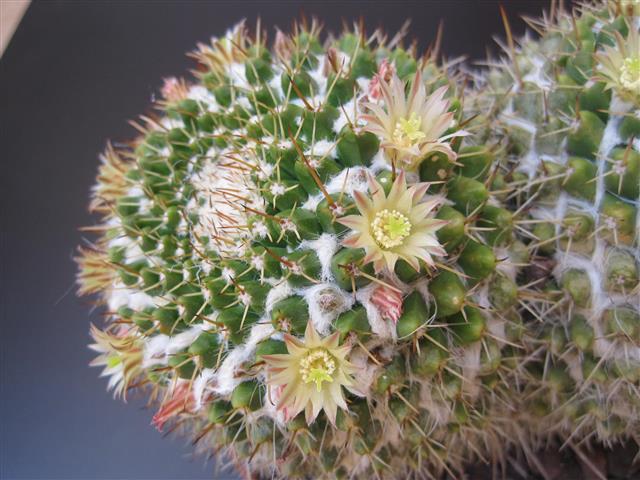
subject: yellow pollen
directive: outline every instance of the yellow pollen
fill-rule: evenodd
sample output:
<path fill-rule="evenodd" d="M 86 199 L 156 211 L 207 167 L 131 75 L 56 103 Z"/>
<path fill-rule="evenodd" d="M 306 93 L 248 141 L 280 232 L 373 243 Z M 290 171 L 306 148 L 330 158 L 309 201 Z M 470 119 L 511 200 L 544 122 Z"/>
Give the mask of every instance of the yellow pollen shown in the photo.
<path fill-rule="evenodd" d="M 626 58 L 621 68 L 620 77 L 620 82 L 624 88 L 632 92 L 640 95 L 640 58 Z"/>
<path fill-rule="evenodd" d="M 377 212 L 371 226 L 371 230 L 374 238 L 381 247 L 388 249 L 401 245 L 406 237 L 410 234 L 412 226 L 409 220 L 406 216 L 395 210 L 390 211 L 386 209 Z"/>
<path fill-rule="evenodd" d="M 310 351 L 300 362 L 300 372 L 302 379 L 305 383 L 315 383 L 318 392 L 322 391 L 322 381 L 333 382 L 332 375 L 336 368 L 336 363 L 334 357 L 328 353 L 325 349 L 319 348 Z"/>
<path fill-rule="evenodd" d="M 394 143 L 400 146 L 407 147 L 414 145 L 418 141 L 426 137 L 426 135 L 421 129 L 421 120 L 414 111 L 413 111 L 408 119 L 400 119 L 397 121 L 393 136 Z"/>

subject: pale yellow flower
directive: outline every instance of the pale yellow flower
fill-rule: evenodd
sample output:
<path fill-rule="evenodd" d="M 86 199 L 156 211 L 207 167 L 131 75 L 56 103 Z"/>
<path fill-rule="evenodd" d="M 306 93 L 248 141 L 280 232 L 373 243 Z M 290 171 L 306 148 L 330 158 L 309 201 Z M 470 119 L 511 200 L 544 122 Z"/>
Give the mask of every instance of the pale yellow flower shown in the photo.
<path fill-rule="evenodd" d="M 389 161 L 406 170 L 415 170 L 428 154 L 434 152 L 442 152 L 453 162 L 457 155 L 447 141 L 453 137 L 462 134 L 458 132 L 447 136 L 442 136 L 453 124 L 453 112 L 449 112 L 450 101 L 444 99 L 448 87 L 441 87 L 428 97 L 420 71 L 416 72 L 408 97 L 405 93 L 405 85 L 393 70 L 390 81 L 378 76 L 376 85 L 380 90 L 385 107 L 377 103 L 365 103 L 364 107 L 371 113 L 361 116 L 367 122 L 363 129 L 375 134 L 381 138 L 381 145 Z"/>
<path fill-rule="evenodd" d="M 351 348 L 349 344 L 339 345 L 339 331 L 321 339 L 311 322 L 309 322 L 302 340 L 287 334 L 285 340 L 288 354 L 262 355 L 268 366 L 267 383 L 269 387 L 282 387 L 277 403 L 277 409 L 286 411 L 287 417 L 292 418 L 304 409 L 308 425 L 313 422 L 322 409 L 331 423 L 335 424 L 337 408 L 348 409 L 342 390 L 343 386 L 355 392 L 353 375 L 357 370 L 346 358 Z"/>
<path fill-rule="evenodd" d="M 435 234 L 437 230 L 444 226 L 447 222 L 433 218 L 433 212 L 444 200 L 440 197 L 434 197 L 422 201 L 429 186 L 426 182 L 407 187 L 404 173 L 400 172 L 386 197 L 383 187 L 369 174 L 369 187 L 371 199 L 361 192 L 354 192 L 354 198 L 360 215 L 351 215 L 337 220 L 354 232 L 342 242 L 346 246 L 366 249 L 365 263 L 373 262 L 376 273 L 386 268 L 392 272 L 399 257 L 406 261 L 416 270 L 420 269 L 420 259 L 430 266 L 434 265 L 432 255 L 445 256 L 446 252 L 438 241 Z"/>
<path fill-rule="evenodd" d="M 600 64 L 600 79 L 606 82 L 607 87 L 615 89 L 618 94 L 624 99 L 632 102 L 636 104 L 640 104 L 640 35 L 635 26 L 631 26 L 628 36 L 625 40 L 619 32 L 615 32 L 617 44 L 615 47 L 605 46 L 604 51 L 596 54 L 596 57 Z"/>
<path fill-rule="evenodd" d="M 132 333 L 122 330 L 117 334 L 103 331 L 91 324 L 91 335 L 95 343 L 88 346 L 100 354 L 89 365 L 94 366 L 104 366 L 101 376 L 109 377 L 108 389 L 114 389 L 114 396 L 122 396 L 126 398 L 127 389 L 133 381 L 142 375 L 142 365 L 143 353 L 139 338 Z"/>

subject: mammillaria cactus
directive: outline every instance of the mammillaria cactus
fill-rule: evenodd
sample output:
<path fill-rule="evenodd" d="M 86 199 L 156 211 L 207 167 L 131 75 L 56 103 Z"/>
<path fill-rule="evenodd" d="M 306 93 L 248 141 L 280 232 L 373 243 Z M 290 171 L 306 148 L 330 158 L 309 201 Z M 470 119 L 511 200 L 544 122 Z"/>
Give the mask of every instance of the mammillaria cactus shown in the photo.
<path fill-rule="evenodd" d="M 638 437 L 640 369 L 639 211 L 640 165 L 640 22 L 637 2 L 612 2 L 608 4 L 583 5 L 578 12 L 533 23 L 542 36 L 537 42 L 523 42 L 520 48 L 511 50 L 509 59 L 500 67 L 492 69 L 475 95 L 480 109 L 491 112 L 485 142 L 500 144 L 514 169 L 509 173 L 512 183 L 520 185 L 516 193 L 527 215 L 519 231 L 530 253 L 530 266 L 525 279 L 536 294 L 526 302 L 528 313 L 538 321 L 529 323 L 529 356 L 534 362 L 522 370 L 528 406 L 523 409 L 536 416 L 532 429 L 544 435 L 560 432 L 568 442 L 595 438 L 607 442 Z"/>
<path fill-rule="evenodd" d="M 157 115 L 141 116 L 140 137 L 127 149 L 106 148 L 90 208 L 103 215 L 100 240 L 79 255 L 81 294 L 100 294 L 110 318 L 105 329 L 91 328 L 97 359 L 117 395 L 144 388 L 158 409 L 153 422 L 160 429 L 176 429 L 192 434 L 200 450 L 227 458 L 244 474 L 266 477 L 390 477 L 459 475 L 470 461 L 503 462 L 508 447 L 526 447 L 549 434 L 620 441 L 638 434 L 638 399 L 638 160 L 638 25 L 633 9 L 614 5 L 585 8 L 577 18 L 557 12 L 545 24 L 541 39 L 508 49 L 508 59 L 475 76 L 475 87 L 469 92 L 469 74 L 454 63 L 439 65 L 436 49 L 418 59 L 414 48 L 403 49 L 400 35 L 390 40 L 378 31 L 368 38 L 359 27 L 322 42 L 317 23 L 297 27 L 291 36 L 278 31 L 271 49 L 259 28 L 252 36 L 243 24 L 193 52 L 199 66 L 193 80 L 166 79 Z"/>

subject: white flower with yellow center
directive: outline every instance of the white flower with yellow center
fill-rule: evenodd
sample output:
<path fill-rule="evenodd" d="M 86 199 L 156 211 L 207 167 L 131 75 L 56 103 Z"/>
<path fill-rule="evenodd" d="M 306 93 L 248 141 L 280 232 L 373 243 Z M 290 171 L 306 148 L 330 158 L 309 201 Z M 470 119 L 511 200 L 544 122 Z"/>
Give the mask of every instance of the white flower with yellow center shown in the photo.
<path fill-rule="evenodd" d="M 370 113 L 362 116 L 366 123 L 364 130 L 375 134 L 381 138 L 381 145 L 389 161 L 406 170 L 415 170 L 428 154 L 434 152 L 443 152 L 452 162 L 457 157 L 448 142 L 450 138 L 463 134 L 458 132 L 446 136 L 442 135 L 453 125 L 453 112 L 449 112 L 450 101 L 444 99 L 448 88 L 443 86 L 428 96 L 419 70 L 415 75 L 409 95 L 405 95 L 405 85 L 394 72 L 388 82 L 382 77 L 377 79 L 384 107 L 377 103 L 364 103 L 365 107 Z"/>
<path fill-rule="evenodd" d="M 139 337 L 125 331 L 115 334 L 103 331 L 91 324 L 91 335 L 95 343 L 89 347 L 100 354 L 89 365 L 94 366 L 104 366 L 101 376 L 109 377 L 108 389 L 114 389 L 114 396 L 126 398 L 127 389 L 135 379 L 142 375 L 142 365 L 143 353 Z"/>
<path fill-rule="evenodd" d="M 430 266 L 434 265 L 432 255 L 443 256 L 447 253 L 437 240 L 436 232 L 448 222 L 433 218 L 433 212 L 444 200 L 440 197 L 431 197 L 423 202 L 429 183 L 420 183 L 407 188 L 404 172 L 400 173 L 394 182 L 387 197 L 383 188 L 370 174 L 369 179 L 370 198 L 361 192 L 354 192 L 354 196 L 360 215 L 351 215 L 337 220 L 351 229 L 353 233 L 342 242 L 346 246 L 366 249 L 365 263 L 373 262 L 375 271 L 379 272 L 385 268 L 392 272 L 398 259 L 402 259 L 409 263 L 416 270 L 420 269 L 420 260 Z"/>
<path fill-rule="evenodd" d="M 605 46 L 603 51 L 595 55 L 599 62 L 600 80 L 604 81 L 608 88 L 613 88 L 622 98 L 635 104 L 640 106 L 640 35 L 637 29 L 632 26 L 626 39 L 624 39 L 620 33 L 615 32 L 617 43 L 616 47 Z"/>
<path fill-rule="evenodd" d="M 308 425 L 313 422 L 322 409 L 331 423 L 335 424 L 337 408 L 348 409 L 342 390 L 343 386 L 353 391 L 354 382 L 353 375 L 357 370 L 346 358 L 351 349 L 350 344 L 339 346 L 339 331 L 325 338 L 320 337 L 311 322 L 308 322 L 303 341 L 288 334 L 284 338 L 288 353 L 262 356 L 268 366 L 267 383 L 270 387 L 283 387 L 277 402 L 277 410 L 286 410 L 288 418 L 292 418 L 304 409 Z"/>

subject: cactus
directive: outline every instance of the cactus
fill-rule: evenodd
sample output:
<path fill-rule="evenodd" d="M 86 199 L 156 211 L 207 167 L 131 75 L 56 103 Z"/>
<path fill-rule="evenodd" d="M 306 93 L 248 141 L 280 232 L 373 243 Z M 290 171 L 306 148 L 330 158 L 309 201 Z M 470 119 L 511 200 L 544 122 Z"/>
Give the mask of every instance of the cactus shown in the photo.
<path fill-rule="evenodd" d="M 297 478 L 398 477 L 447 474 L 460 477 L 470 461 L 505 463 L 508 448 L 530 449 L 550 436 L 596 438 L 610 442 L 633 438 L 638 427 L 638 175 L 638 85 L 635 79 L 638 20 L 617 5 L 584 8 L 575 21 L 561 11 L 539 26 L 542 38 L 516 46 L 511 40 L 504 61 L 474 75 L 476 87 L 468 93 L 468 73 L 454 63 L 438 63 L 437 48 L 421 58 L 397 36 L 390 41 L 379 31 L 368 37 L 357 27 L 323 41 L 316 22 L 296 27 L 290 36 L 278 31 L 271 48 L 259 28 L 252 36 L 243 23 L 192 53 L 199 66 L 192 80 L 165 79 L 157 117 L 140 117 L 140 137 L 127 148 L 106 148 L 90 208 L 102 216 L 99 241 L 80 251 L 80 293 L 100 295 L 110 319 L 104 329 L 92 328 L 97 360 L 118 396 L 143 387 L 158 409 L 153 424 L 190 433 L 200 451 L 217 454 L 248 475 Z"/>
<path fill-rule="evenodd" d="M 637 438 L 640 416 L 638 394 L 640 365 L 639 238 L 639 200 L 640 50 L 637 2 L 611 2 L 607 4 L 583 5 L 573 15 L 560 12 L 556 18 L 534 22 L 541 39 L 506 47 L 507 58 L 479 81 L 471 108 L 483 116 L 474 127 L 485 143 L 498 144 L 503 152 L 504 171 L 521 187 L 511 194 L 522 219 L 518 232 L 532 259 L 520 282 L 527 284 L 527 363 L 520 366 L 518 383 L 524 386 L 524 412 L 534 413 L 529 430 L 543 440 L 558 434 L 565 443 L 596 439 L 606 444 Z"/>

